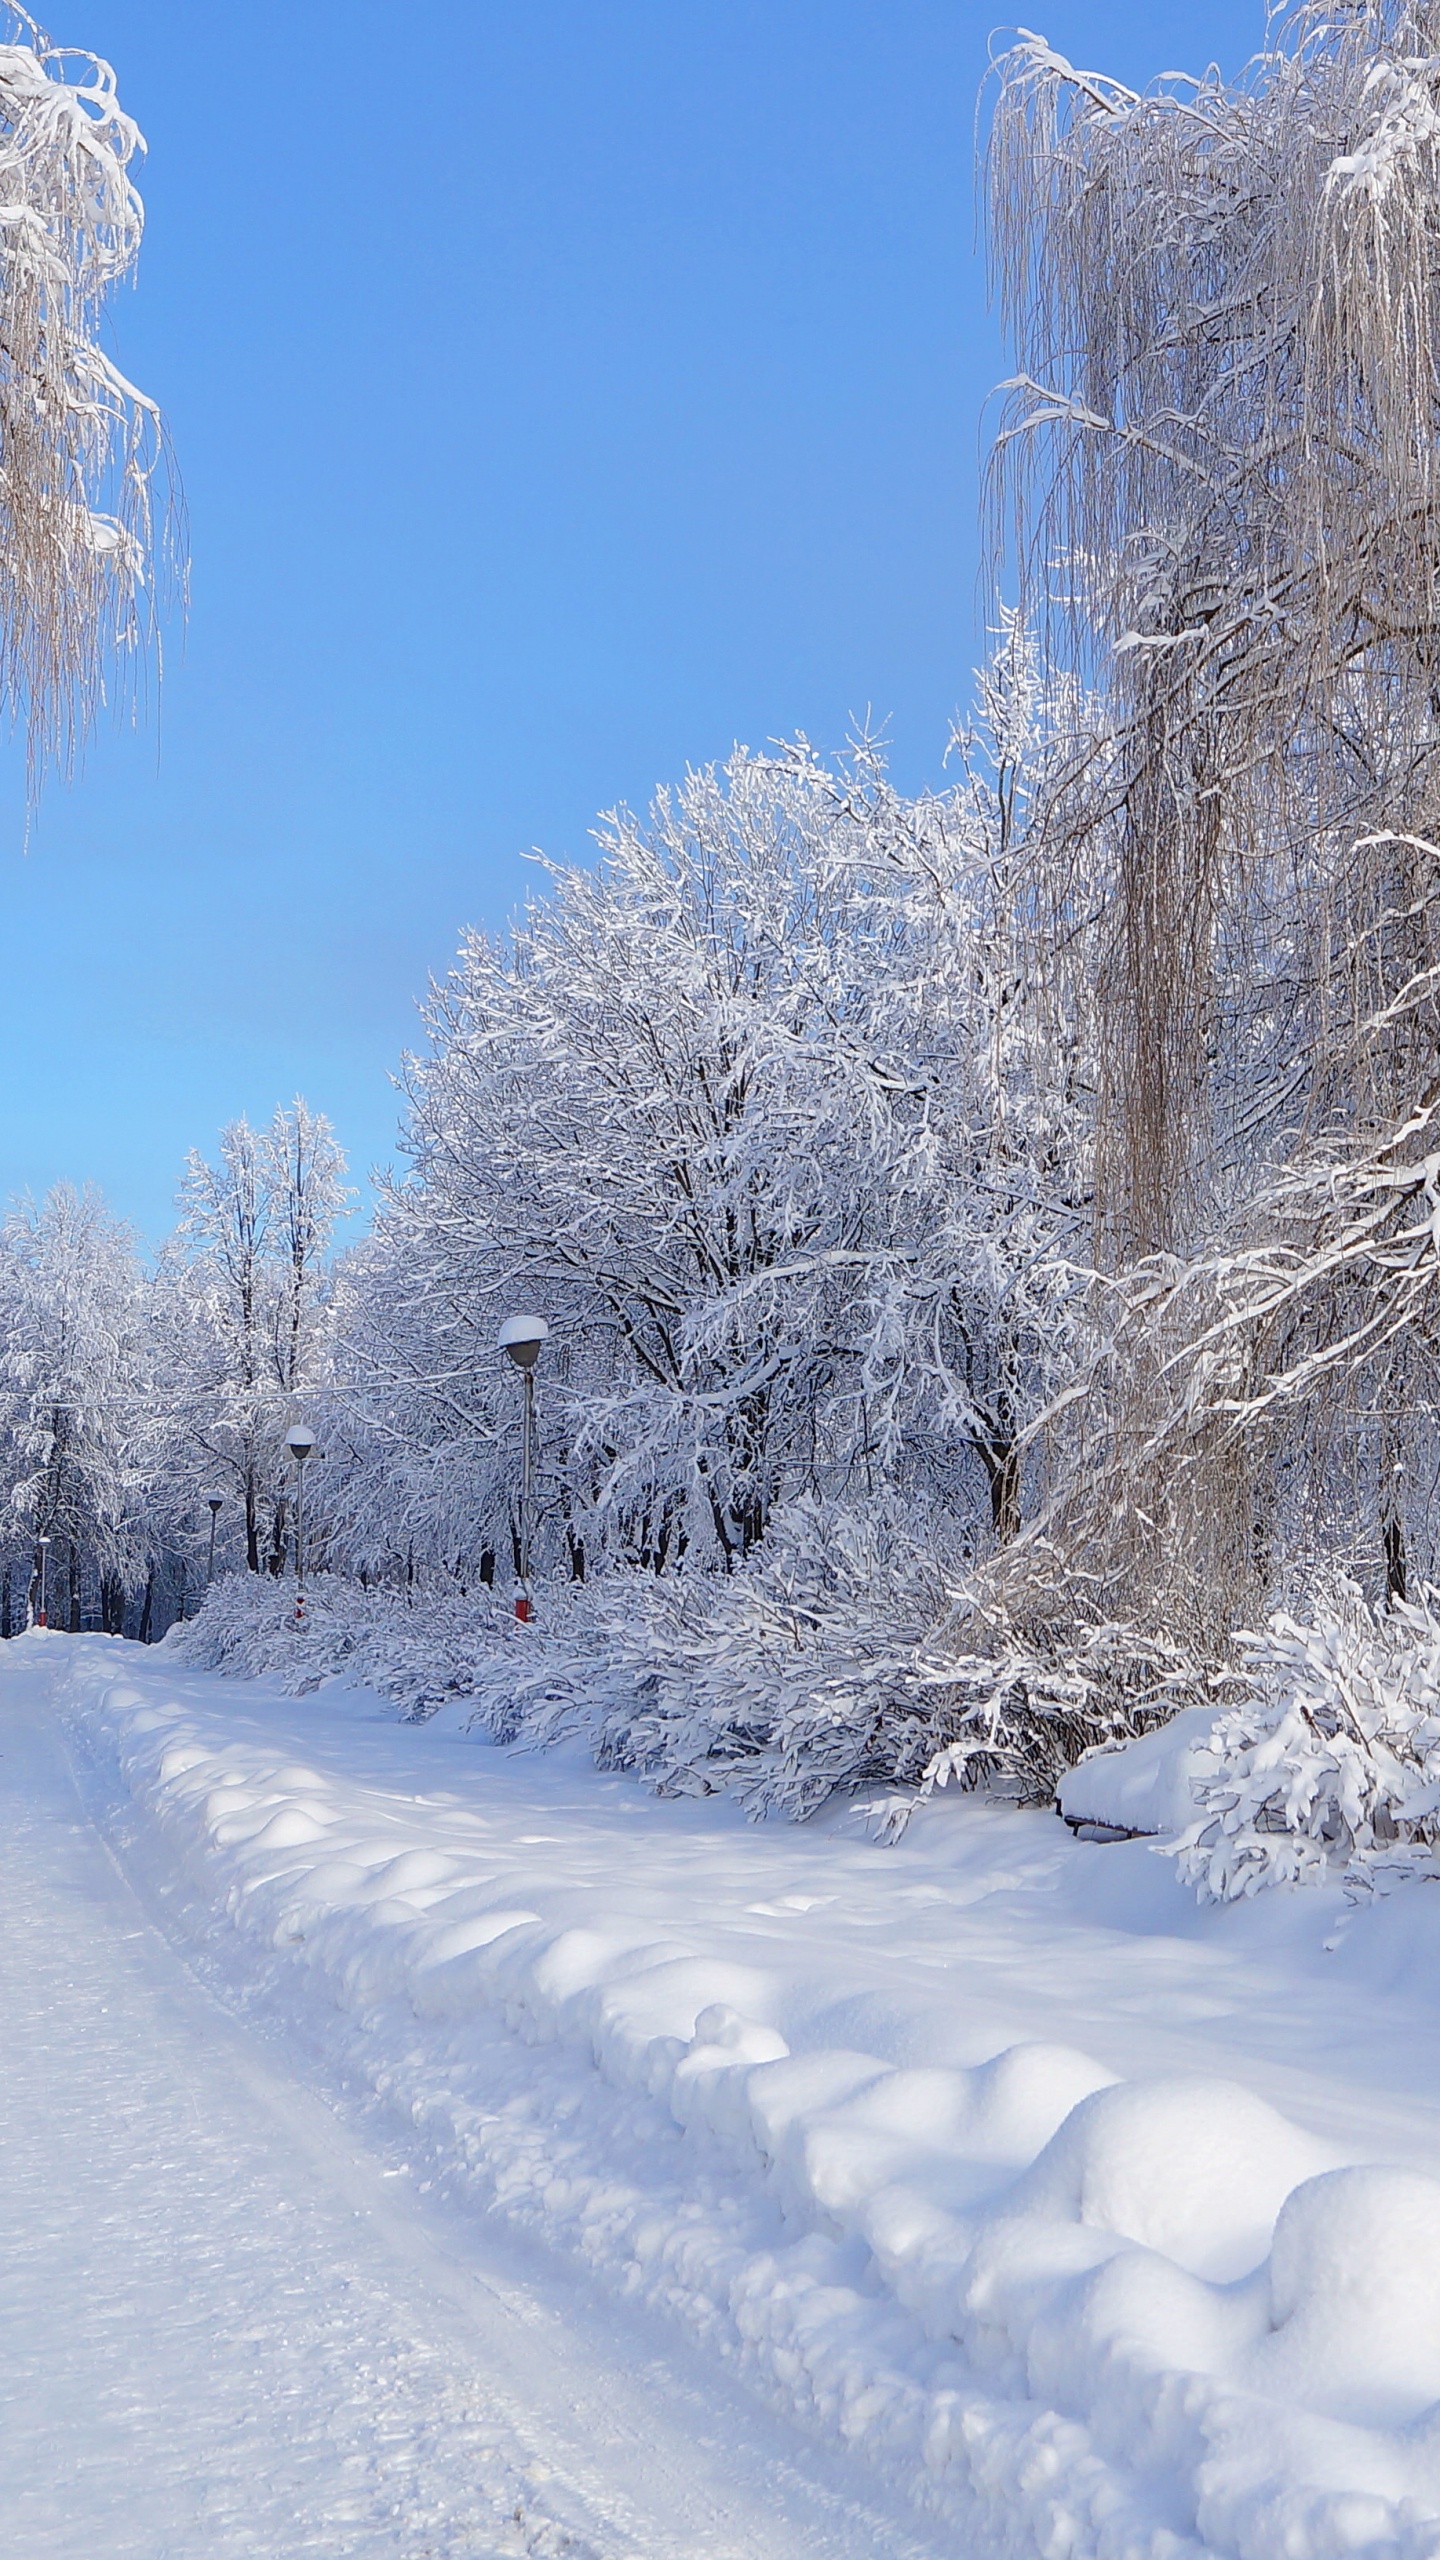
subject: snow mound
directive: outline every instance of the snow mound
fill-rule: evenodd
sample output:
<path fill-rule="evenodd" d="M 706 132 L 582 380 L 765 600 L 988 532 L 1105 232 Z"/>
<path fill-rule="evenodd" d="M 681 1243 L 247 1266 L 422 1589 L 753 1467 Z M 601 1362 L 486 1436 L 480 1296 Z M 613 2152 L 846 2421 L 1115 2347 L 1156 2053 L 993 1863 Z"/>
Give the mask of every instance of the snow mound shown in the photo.
<path fill-rule="evenodd" d="M 166 1666 L 119 1683 L 113 1648 L 71 1645 L 55 1682 L 88 1749 L 122 1777 L 141 1854 L 175 1873 L 277 1997 L 323 2021 L 329 2051 L 413 2126 L 450 2184 L 579 2257 L 600 2280 L 678 2320 L 804 2422 L 856 2443 L 953 2527 L 966 2551 L 1065 2560 L 1332 2560 L 1360 2551 L 1413 2560 L 1440 2555 L 1440 2182 L 1417 2171 L 1355 2164 L 1234 2081 L 1196 2073 L 1121 2080 L 1078 2047 L 1013 2041 L 973 2067 L 903 2063 L 826 2038 L 838 1984 L 814 1997 L 770 1932 L 747 1962 L 672 1903 L 665 1927 L 627 1898 L 626 1876 L 592 1839 L 510 1830 L 477 1799 L 424 1801 L 305 1767 L 225 1728 L 223 1698 L 193 1677 L 179 1693 Z M 554 1877 L 565 1855 L 583 1885 L 584 1920 Z"/>
<path fill-rule="evenodd" d="M 1160 1836 L 1180 1831 L 1195 1819 L 1195 1779 L 1217 1767 L 1213 1731 L 1224 1712 L 1219 1705 L 1184 1708 L 1165 1725 L 1133 1741 L 1094 1749 L 1061 1779 L 1057 1792 L 1058 1807 L 1067 1820 L 1121 1831 Z"/>
<path fill-rule="evenodd" d="M 1105 2088 L 1075 2105 L 1049 2144 L 1005 2198 L 1003 2215 L 1070 2223 L 1165 2254 L 1190 2271 L 1225 2282 L 1250 2272 L 1265 2256 L 1279 2210 L 1296 2185 L 1331 2165 L 1332 2155 L 1240 2085 L 1188 2075 Z"/>

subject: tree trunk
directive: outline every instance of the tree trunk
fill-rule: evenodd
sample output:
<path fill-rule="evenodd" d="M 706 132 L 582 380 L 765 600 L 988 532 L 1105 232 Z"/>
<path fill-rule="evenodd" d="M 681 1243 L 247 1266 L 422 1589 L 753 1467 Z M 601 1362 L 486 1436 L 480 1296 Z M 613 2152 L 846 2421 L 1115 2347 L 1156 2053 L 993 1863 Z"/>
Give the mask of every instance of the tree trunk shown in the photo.
<path fill-rule="evenodd" d="M 1384 1520 L 1382 1532 L 1386 1574 L 1386 1597 L 1388 1602 L 1403 1602 L 1407 1596 L 1407 1569 L 1403 1527 L 1397 1512 L 1392 1511 Z"/>
<path fill-rule="evenodd" d="M 1020 1455 L 1014 1441 L 987 1449 L 983 1453 L 988 1479 L 992 1513 L 992 1526 L 997 1546 L 1007 1545 L 1017 1536 L 1020 1528 L 1021 1482 Z"/>

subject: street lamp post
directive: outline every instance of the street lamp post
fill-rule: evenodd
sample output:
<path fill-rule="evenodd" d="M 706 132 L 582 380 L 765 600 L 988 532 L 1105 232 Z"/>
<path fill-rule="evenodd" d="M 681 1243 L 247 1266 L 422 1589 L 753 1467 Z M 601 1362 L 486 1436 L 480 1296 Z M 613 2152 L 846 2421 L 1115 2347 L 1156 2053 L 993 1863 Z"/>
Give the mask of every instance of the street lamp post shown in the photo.
<path fill-rule="evenodd" d="M 211 1517 L 207 1566 L 207 1590 L 213 1580 L 217 1522 L 224 1498 L 216 1493 L 206 1498 Z"/>
<path fill-rule="evenodd" d="M 520 1585 L 515 1598 L 515 1615 L 524 1624 L 534 1616 L 530 1584 L 530 1546 L 533 1470 L 534 1374 L 542 1343 L 548 1338 L 549 1326 L 542 1317 L 516 1315 L 502 1323 L 497 1342 L 522 1374 L 523 1392 L 521 1495 L 519 1515 Z"/>
<path fill-rule="evenodd" d="M 47 1576 L 48 1548 L 51 1541 L 48 1534 L 42 1534 L 37 1539 L 40 1555 L 40 1583 L 39 1604 L 36 1623 L 42 1629 L 48 1627 L 47 1600 Z"/>
<path fill-rule="evenodd" d="M 315 1445 L 313 1432 L 306 1426 L 297 1424 L 287 1433 L 286 1444 L 297 1470 L 296 1517 L 296 1566 L 297 1592 L 294 1616 L 297 1626 L 303 1623 L 305 1603 L 305 1574 L 303 1500 L 304 1466 Z"/>

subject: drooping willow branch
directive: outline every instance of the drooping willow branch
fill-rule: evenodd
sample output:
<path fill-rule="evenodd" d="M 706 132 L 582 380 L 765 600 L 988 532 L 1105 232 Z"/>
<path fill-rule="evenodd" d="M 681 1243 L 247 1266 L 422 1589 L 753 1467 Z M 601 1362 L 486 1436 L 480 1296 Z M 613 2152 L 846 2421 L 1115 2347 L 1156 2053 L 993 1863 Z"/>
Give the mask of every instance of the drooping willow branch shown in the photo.
<path fill-rule="evenodd" d="M 159 410 L 124 375 L 100 343 L 102 310 L 137 259 L 144 213 L 129 170 L 143 145 L 137 127 L 119 106 L 112 68 L 94 56 L 57 48 L 21 8 L 5 11 L 11 41 L 0 43 L 0 697 L 25 733 L 32 792 L 46 762 L 68 768 L 109 691 L 128 692 L 156 634 L 157 593 L 176 557 L 178 527 L 166 480 L 166 440 Z"/>
<path fill-rule="evenodd" d="M 1396 848 L 1405 828 L 1434 834 L 1440 784 L 1440 11 L 1434 0 L 1356 0 L 1346 8 L 1302 7 L 1240 81 L 1167 79 L 1143 95 L 1074 68 L 1029 36 L 1002 58 L 989 160 L 996 276 L 1017 356 L 995 450 L 995 544 L 1055 646 L 1098 672 L 1113 701 L 1121 746 L 1123 833 L 1109 951 L 1100 1172 L 1115 1254 L 1193 1249 L 1223 1204 L 1238 1124 L 1265 1078 L 1288 1090 L 1300 1058 L 1312 1126 L 1344 1106 L 1379 1129 L 1400 1114 L 1430 1065 L 1411 1042 L 1368 1047 L 1369 1084 L 1340 1093 L 1335 1060 L 1378 988 L 1351 967 L 1361 944 L 1384 989 L 1435 958 L 1429 910 L 1406 896 Z M 1405 910 L 1408 927 L 1377 943 L 1375 917 Z"/>

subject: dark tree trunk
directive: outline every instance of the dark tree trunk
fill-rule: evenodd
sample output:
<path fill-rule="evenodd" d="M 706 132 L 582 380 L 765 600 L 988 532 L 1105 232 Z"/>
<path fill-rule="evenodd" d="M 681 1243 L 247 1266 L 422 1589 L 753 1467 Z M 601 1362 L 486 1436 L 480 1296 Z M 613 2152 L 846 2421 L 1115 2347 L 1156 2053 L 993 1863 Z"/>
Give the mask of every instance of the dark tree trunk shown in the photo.
<path fill-rule="evenodd" d="M 1007 1545 L 1018 1533 L 1020 1525 L 1021 1470 L 1019 1453 L 1013 1441 L 985 1453 L 992 1512 L 992 1524 L 997 1545 Z"/>
<path fill-rule="evenodd" d="M 1407 1596 L 1407 1568 L 1403 1526 L 1398 1513 L 1392 1511 L 1383 1522 L 1382 1535 L 1386 1574 L 1386 1597 L 1389 1602 L 1404 1602 Z"/>

